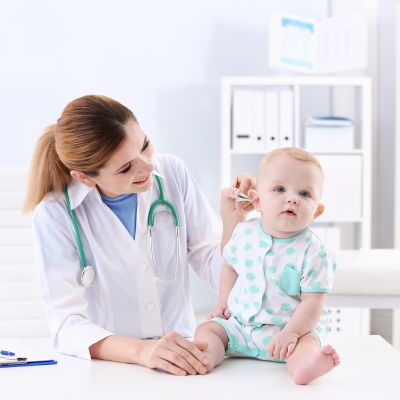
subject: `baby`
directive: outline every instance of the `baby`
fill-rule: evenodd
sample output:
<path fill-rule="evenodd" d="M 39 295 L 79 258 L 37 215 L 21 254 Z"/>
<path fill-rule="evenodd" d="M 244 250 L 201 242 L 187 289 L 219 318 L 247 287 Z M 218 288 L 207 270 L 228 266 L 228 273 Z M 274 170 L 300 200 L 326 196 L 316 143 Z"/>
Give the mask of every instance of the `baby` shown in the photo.
<path fill-rule="evenodd" d="M 225 355 L 248 357 L 281 362 L 287 361 L 288 370 L 296 384 L 307 384 L 326 373 L 339 364 L 339 356 L 332 346 L 323 344 L 327 329 L 327 309 L 324 304 L 327 294 L 331 290 L 336 266 L 333 256 L 307 225 L 323 213 L 324 207 L 320 202 L 324 180 L 323 172 L 319 163 L 310 153 L 298 148 L 282 148 L 269 153 L 261 162 L 258 175 L 257 188 L 249 193 L 256 210 L 261 212 L 261 218 L 253 219 L 239 224 L 224 249 L 225 263 L 221 272 L 220 289 L 218 304 L 211 314 L 212 319 L 198 326 L 194 340 L 208 343 L 206 353 L 210 362 L 208 366 L 209 371 L 222 362 Z"/>

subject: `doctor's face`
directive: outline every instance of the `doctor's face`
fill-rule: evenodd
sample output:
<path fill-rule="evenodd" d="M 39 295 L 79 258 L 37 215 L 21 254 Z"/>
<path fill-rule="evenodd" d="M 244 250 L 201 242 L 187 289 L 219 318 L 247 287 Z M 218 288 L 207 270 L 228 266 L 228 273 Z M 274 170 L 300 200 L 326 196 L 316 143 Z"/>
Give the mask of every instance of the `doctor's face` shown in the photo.
<path fill-rule="evenodd" d="M 90 178 L 103 194 L 110 197 L 116 197 L 125 194 L 146 192 L 151 186 L 153 166 L 152 164 L 153 148 L 147 136 L 136 122 L 130 120 L 125 126 L 127 136 L 118 149 L 111 156 L 104 167 L 100 169 L 98 175 Z"/>

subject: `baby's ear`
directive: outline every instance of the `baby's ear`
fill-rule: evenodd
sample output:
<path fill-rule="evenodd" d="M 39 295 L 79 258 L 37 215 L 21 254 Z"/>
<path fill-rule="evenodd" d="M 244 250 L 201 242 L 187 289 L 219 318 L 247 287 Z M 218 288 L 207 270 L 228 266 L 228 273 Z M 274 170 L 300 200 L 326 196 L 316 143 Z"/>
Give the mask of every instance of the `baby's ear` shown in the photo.
<path fill-rule="evenodd" d="M 325 207 L 323 203 L 319 203 L 319 204 L 313 218 L 314 220 L 320 216 L 324 211 Z"/>
<path fill-rule="evenodd" d="M 252 189 L 248 192 L 248 196 L 254 201 L 252 202 L 255 210 L 260 211 L 261 211 L 260 200 L 259 194 L 258 194 L 257 190 L 253 189 Z"/>

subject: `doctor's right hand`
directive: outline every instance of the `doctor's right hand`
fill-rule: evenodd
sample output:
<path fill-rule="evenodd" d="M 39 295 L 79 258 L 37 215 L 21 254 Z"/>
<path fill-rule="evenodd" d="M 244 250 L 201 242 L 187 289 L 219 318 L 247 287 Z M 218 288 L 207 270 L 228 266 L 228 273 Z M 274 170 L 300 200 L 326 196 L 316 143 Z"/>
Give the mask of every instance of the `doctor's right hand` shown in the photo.
<path fill-rule="evenodd" d="M 163 370 L 169 373 L 182 376 L 186 375 L 205 374 L 207 371 L 206 366 L 209 362 L 203 351 L 207 347 L 207 343 L 202 343 L 192 342 L 186 339 L 174 332 L 170 332 L 161 338 L 155 341 L 145 341 L 142 353 L 142 365 L 150 368 Z"/>

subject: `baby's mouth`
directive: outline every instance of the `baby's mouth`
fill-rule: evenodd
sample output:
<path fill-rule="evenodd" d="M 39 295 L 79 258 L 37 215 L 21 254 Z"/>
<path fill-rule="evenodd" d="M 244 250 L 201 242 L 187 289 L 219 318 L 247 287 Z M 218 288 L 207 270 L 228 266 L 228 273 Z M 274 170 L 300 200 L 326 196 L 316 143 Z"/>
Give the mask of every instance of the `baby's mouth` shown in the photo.
<path fill-rule="evenodd" d="M 293 210 L 287 209 L 289 210 L 285 210 L 283 213 L 284 215 L 291 216 L 296 216 L 296 214 Z"/>

